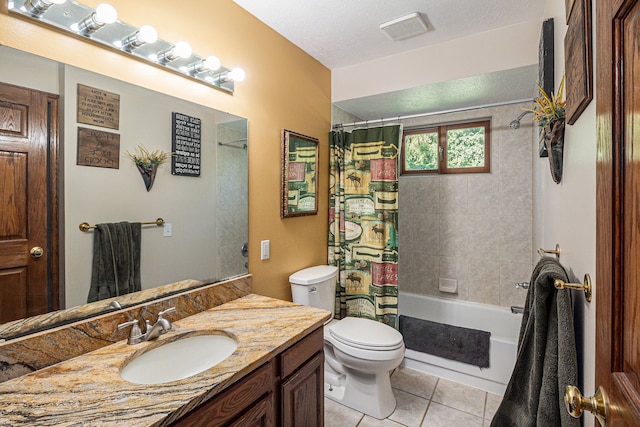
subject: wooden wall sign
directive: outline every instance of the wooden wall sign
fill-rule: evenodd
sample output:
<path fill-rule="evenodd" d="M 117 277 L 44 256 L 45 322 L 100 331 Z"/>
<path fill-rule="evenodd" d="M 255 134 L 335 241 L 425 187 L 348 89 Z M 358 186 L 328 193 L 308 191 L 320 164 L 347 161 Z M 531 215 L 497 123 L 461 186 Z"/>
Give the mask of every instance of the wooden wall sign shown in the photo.
<path fill-rule="evenodd" d="M 121 95 L 79 84 L 77 86 L 78 97 L 77 104 L 77 122 L 80 123 L 104 127 L 112 129 L 119 129 L 120 96 Z"/>
<path fill-rule="evenodd" d="M 593 98 L 592 42 L 591 19 L 591 0 L 575 0 L 569 19 L 567 31 L 564 42 L 565 48 L 565 61 L 566 107 L 567 124 L 573 125 Z"/>
<path fill-rule="evenodd" d="M 552 17 L 543 22 L 539 43 L 539 84 L 545 91 L 548 94 L 555 92 L 554 71 L 554 21 Z"/>
<path fill-rule="evenodd" d="M 199 176 L 201 163 L 201 119 L 174 112 L 172 114 L 172 151 L 174 154 L 171 158 L 171 173 L 174 175 L 187 176 Z"/>
<path fill-rule="evenodd" d="M 120 147 L 120 135 L 113 133 L 98 130 L 78 127 L 78 134 L 77 165 L 119 169 Z"/>

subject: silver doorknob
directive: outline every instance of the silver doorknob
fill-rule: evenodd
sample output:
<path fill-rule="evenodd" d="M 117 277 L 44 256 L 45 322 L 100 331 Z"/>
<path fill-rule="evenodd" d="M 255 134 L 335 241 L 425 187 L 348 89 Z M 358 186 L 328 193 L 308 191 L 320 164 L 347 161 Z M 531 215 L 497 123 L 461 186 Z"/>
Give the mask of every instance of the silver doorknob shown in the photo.
<path fill-rule="evenodd" d="M 579 418 L 582 414 L 584 410 L 592 412 L 602 427 L 606 427 L 608 415 L 609 415 L 609 401 L 605 392 L 600 386 L 593 397 L 584 397 L 578 388 L 570 385 L 566 387 L 564 399 L 566 408 L 569 414 L 575 418 Z"/>
<path fill-rule="evenodd" d="M 36 246 L 36 247 L 31 248 L 30 253 L 31 257 L 35 258 L 39 258 L 43 256 L 44 252 L 43 248 L 41 247 Z"/>

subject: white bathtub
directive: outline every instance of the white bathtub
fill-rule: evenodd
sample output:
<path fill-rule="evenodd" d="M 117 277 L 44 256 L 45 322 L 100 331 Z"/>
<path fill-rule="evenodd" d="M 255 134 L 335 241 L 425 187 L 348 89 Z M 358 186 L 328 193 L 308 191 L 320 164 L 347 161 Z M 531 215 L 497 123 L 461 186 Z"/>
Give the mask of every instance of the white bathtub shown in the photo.
<path fill-rule="evenodd" d="M 484 304 L 400 292 L 398 299 L 399 314 L 412 317 L 452 325 L 491 332 L 490 345 L 490 367 L 481 369 L 475 366 L 407 349 L 402 365 L 498 394 L 502 395 L 511 376 L 516 359 L 517 343 L 522 315 L 511 313 L 510 309 Z"/>

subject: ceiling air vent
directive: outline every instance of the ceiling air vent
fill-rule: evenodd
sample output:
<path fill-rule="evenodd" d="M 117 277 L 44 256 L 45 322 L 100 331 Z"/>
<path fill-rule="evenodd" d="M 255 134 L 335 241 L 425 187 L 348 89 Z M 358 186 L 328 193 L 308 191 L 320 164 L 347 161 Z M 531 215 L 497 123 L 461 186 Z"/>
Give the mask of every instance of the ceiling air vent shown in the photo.
<path fill-rule="evenodd" d="M 428 31 L 429 27 L 420 13 L 414 12 L 398 18 L 385 22 L 380 25 L 380 30 L 384 32 L 391 40 L 396 41 L 407 39 L 424 33 Z"/>

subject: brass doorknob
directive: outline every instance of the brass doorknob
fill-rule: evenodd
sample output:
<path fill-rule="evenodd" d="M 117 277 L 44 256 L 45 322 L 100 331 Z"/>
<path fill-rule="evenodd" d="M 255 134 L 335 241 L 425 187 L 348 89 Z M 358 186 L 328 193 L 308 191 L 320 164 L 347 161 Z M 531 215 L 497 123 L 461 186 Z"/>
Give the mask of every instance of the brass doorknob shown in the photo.
<path fill-rule="evenodd" d="M 594 396 L 592 397 L 584 397 L 578 388 L 570 385 L 566 387 L 564 399 L 566 408 L 569 414 L 575 418 L 579 418 L 585 410 L 592 412 L 602 427 L 606 427 L 606 425 L 609 413 L 609 401 L 607 395 L 602 387 L 598 387 Z"/>
<path fill-rule="evenodd" d="M 34 258 L 39 258 L 43 256 L 44 252 L 43 248 L 37 246 L 30 249 L 30 255 Z"/>

